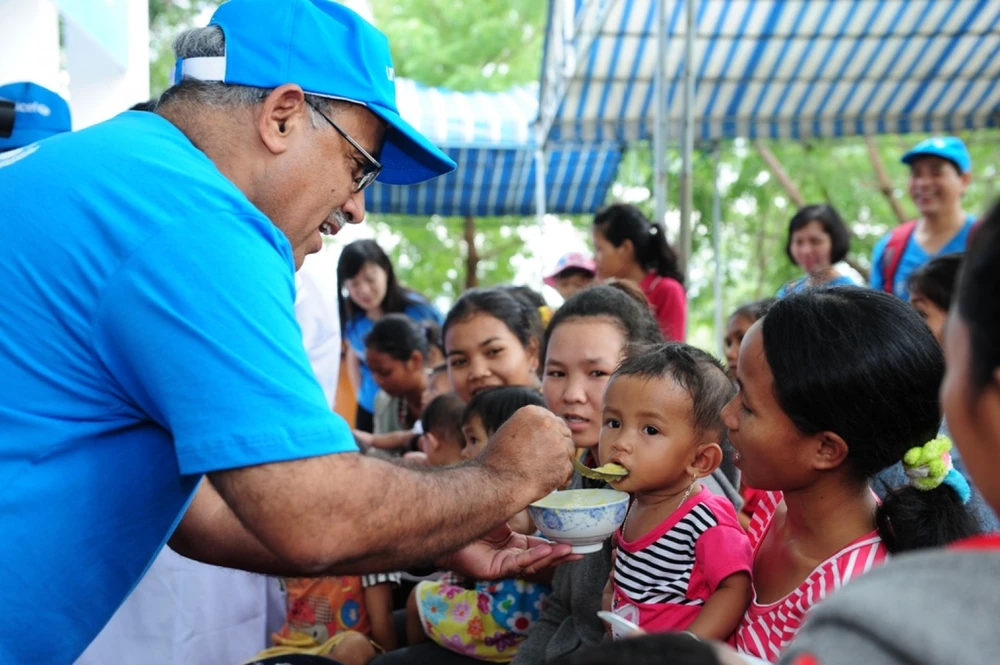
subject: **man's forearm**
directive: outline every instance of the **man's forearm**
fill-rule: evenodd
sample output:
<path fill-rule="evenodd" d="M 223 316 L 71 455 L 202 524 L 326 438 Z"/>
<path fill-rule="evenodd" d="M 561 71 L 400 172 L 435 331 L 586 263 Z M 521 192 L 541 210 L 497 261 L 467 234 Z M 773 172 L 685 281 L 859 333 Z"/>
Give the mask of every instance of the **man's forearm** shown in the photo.
<path fill-rule="evenodd" d="M 519 510 L 533 497 L 526 497 L 515 479 L 474 463 L 444 469 L 414 468 L 348 453 L 229 471 L 213 475 L 213 482 L 238 519 L 259 542 L 261 551 L 272 553 L 279 564 L 289 566 L 299 574 L 312 573 L 347 574 L 389 571 L 438 559 L 483 534 Z"/>

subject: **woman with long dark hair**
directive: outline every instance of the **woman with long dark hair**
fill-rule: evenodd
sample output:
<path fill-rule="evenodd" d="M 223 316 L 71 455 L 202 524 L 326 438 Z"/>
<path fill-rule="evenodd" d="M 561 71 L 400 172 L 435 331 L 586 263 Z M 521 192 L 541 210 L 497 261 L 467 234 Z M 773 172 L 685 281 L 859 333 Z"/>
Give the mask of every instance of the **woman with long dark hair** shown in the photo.
<path fill-rule="evenodd" d="M 680 269 L 677 255 L 667 241 L 665 230 L 662 225 L 652 223 L 636 206 L 618 203 L 602 208 L 595 217 L 592 230 L 597 274 L 600 279 L 616 278 L 630 280 L 638 284 L 645 295 L 667 341 L 684 341 L 686 334 L 687 305 L 683 274 Z"/>
<path fill-rule="evenodd" d="M 373 428 L 373 414 L 378 387 L 365 361 L 365 339 L 377 321 L 387 314 L 401 313 L 418 322 L 430 321 L 440 325 L 443 320 L 441 313 L 423 296 L 403 286 L 398 282 L 390 259 L 375 241 L 366 239 L 353 242 L 343 248 L 337 270 L 340 316 L 343 337 L 348 343 L 346 367 L 357 395 L 358 409 L 355 427 L 362 431 L 371 432 Z"/>

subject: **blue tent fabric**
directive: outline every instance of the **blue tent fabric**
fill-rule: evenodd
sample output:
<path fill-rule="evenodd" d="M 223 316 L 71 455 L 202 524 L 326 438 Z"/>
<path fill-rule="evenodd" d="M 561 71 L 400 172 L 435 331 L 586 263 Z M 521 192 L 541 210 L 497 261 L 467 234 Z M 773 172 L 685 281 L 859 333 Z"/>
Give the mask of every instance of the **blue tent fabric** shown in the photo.
<path fill-rule="evenodd" d="M 948 133 L 1000 125 L 1000 3 L 995 0 L 697 0 L 695 52 L 695 140 L 706 141 L 739 137 L 783 139 L 917 132 Z M 579 0 L 574 3 L 552 2 L 546 40 L 541 95 L 544 121 L 550 122 L 549 141 L 643 141 L 653 137 L 656 0 Z M 682 119 L 685 0 L 662 0 L 667 16 L 667 94 L 670 137 L 680 137 Z M 565 30 L 567 25 L 581 26 L 576 32 Z"/>
<path fill-rule="evenodd" d="M 419 215 L 472 216 L 531 215 L 535 213 L 536 179 L 535 134 L 531 124 L 538 115 L 537 86 L 519 88 L 505 93 L 463 92 L 427 87 L 405 79 L 397 79 L 397 101 L 403 117 L 455 160 L 459 167 L 452 173 L 415 186 L 399 187 L 375 182 L 367 192 L 366 207 L 370 212 Z M 591 213 L 601 206 L 616 175 L 623 147 L 619 142 L 559 142 L 546 149 L 546 211 L 556 213 Z"/>

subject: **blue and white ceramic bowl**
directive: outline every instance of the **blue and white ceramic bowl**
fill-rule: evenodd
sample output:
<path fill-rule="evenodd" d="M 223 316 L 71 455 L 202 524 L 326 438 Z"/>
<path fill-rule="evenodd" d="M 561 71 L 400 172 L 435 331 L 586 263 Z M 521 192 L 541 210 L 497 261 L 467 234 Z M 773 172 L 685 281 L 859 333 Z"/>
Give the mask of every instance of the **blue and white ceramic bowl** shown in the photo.
<path fill-rule="evenodd" d="M 572 545 L 573 553 L 587 553 L 599 551 L 603 543 L 625 520 L 629 498 L 627 493 L 609 489 L 581 489 L 555 492 L 527 507 L 537 528 L 548 538 L 556 542 Z"/>

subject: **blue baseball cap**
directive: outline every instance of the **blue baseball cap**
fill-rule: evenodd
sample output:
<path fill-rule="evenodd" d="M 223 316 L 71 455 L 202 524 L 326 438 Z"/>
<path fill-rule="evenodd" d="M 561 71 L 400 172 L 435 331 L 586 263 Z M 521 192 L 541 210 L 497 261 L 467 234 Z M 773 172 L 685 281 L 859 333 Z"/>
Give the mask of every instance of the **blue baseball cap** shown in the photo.
<path fill-rule="evenodd" d="M 19 82 L 0 86 L 0 97 L 15 102 L 14 128 L 9 138 L 0 138 L 0 151 L 5 151 L 25 146 L 57 134 L 71 131 L 71 117 L 68 103 L 58 94 L 40 85 L 30 82 Z"/>
<path fill-rule="evenodd" d="M 936 156 L 953 162 L 961 174 L 969 172 L 972 164 L 970 155 L 964 142 L 959 138 L 951 136 L 934 137 L 923 140 L 902 156 L 901 161 L 909 166 L 918 158 L 924 156 Z"/>
<path fill-rule="evenodd" d="M 383 148 L 378 158 L 383 168 L 377 180 L 389 184 L 403 185 L 418 183 L 453 171 L 457 165 L 401 117 L 396 104 L 395 76 L 387 38 L 357 13 L 332 0 L 230 0 L 217 9 L 209 23 L 222 29 L 226 42 L 226 56 L 219 58 L 191 58 L 179 60 L 175 69 L 175 81 L 184 77 L 271 89 L 289 83 L 298 84 L 306 93 L 362 104 L 387 124 Z"/>

